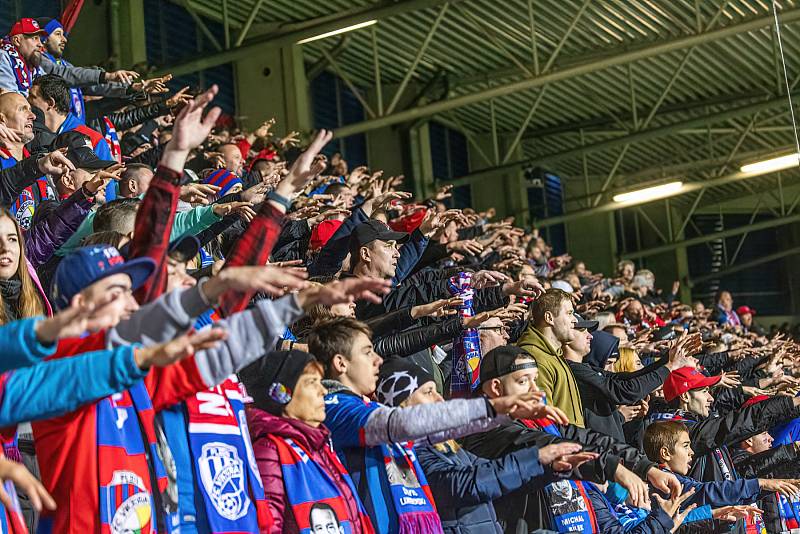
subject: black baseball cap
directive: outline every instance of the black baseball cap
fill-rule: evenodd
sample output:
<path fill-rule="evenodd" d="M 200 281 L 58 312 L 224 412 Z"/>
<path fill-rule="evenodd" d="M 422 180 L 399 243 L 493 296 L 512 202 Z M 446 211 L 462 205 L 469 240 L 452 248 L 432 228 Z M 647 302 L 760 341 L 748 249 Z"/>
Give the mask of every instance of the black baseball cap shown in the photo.
<path fill-rule="evenodd" d="M 350 237 L 349 246 L 350 244 L 351 257 L 355 258 L 359 249 L 363 246 L 377 240 L 384 241 L 396 241 L 399 245 L 407 242 L 410 237 L 408 233 L 394 231 L 381 221 L 375 219 L 371 219 L 358 225 L 353 231 Z"/>
<path fill-rule="evenodd" d="M 111 160 L 102 160 L 96 155 L 93 149 L 91 139 L 87 136 L 75 131 L 69 131 L 58 135 L 54 141 L 52 149 L 67 148 L 66 157 L 78 168 L 89 170 L 101 170 L 110 167 L 118 162 Z"/>
<path fill-rule="evenodd" d="M 596 331 L 599 325 L 599 321 L 590 320 L 586 320 L 582 318 L 579 314 L 574 314 L 577 320 L 577 325 L 576 323 L 575 329 L 583 330 L 584 329 L 591 333 L 592 332 Z"/>
<path fill-rule="evenodd" d="M 480 383 L 482 384 L 492 379 L 501 377 L 516 371 L 529 368 L 538 367 L 532 356 L 526 351 L 519 347 L 511 345 L 507 345 L 494 348 L 483 356 L 480 365 Z M 522 356 L 532 361 L 521 364 L 517 364 L 516 359 Z"/>

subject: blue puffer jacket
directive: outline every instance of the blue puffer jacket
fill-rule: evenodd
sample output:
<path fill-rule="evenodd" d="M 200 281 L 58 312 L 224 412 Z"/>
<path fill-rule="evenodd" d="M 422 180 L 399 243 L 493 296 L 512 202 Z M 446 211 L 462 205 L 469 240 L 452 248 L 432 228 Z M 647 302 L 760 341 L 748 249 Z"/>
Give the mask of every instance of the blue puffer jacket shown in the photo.
<path fill-rule="evenodd" d="M 451 447 L 452 442 L 447 442 L 436 447 L 428 446 L 414 449 L 420 464 L 424 471 L 434 497 L 445 534 L 502 534 L 492 502 L 496 498 L 522 488 L 540 487 L 553 480 L 544 474 L 544 470 L 538 459 L 538 448 L 534 447 L 519 450 L 493 460 L 483 459 L 459 447 Z"/>

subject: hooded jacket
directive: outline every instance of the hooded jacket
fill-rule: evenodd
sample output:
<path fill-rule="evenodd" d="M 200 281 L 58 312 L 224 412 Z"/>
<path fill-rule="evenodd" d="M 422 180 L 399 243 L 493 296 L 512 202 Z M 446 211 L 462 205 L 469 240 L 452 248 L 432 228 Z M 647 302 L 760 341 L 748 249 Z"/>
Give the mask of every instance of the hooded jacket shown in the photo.
<path fill-rule="evenodd" d="M 471 453 L 489 459 L 499 458 L 511 452 L 535 446 L 540 449 L 552 443 L 571 442 L 582 444 L 585 451 L 600 453 L 598 458 L 581 466 L 569 473 L 569 479 L 602 483 L 608 480 L 613 480 L 617 467 L 621 462 L 640 477 L 645 478 L 648 471 L 657 466 L 638 450 L 601 433 L 571 425 L 556 425 L 561 437 L 527 426 L 519 420 L 503 424 L 499 428 L 464 438 L 459 442 Z M 507 532 L 515 532 L 515 528 L 522 526 L 529 532 L 541 528 L 549 528 L 547 519 L 551 513 L 544 491 L 537 489 L 522 488 L 494 501 L 498 519 Z"/>
<path fill-rule="evenodd" d="M 299 532 L 285 489 L 279 456 L 276 445 L 268 436 L 292 439 L 310 453 L 309 459 L 324 470 L 336 486 L 345 501 L 348 518 L 355 529 L 353 534 L 361 534 L 358 497 L 351 492 L 350 488 L 329 457 L 321 451 L 330 446 L 330 432 L 323 426 L 314 428 L 299 420 L 276 416 L 258 408 L 248 407 L 247 416 L 253 447 L 254 454 L 274 523 L 269 533 L 278 533 L 294 534 Z"/>
<path fill-rule="evenodd" d="M 637 403 L 663 384 L 670 372 L 664 365 L 664 361 L 660 360 L 638 371 L 622 373 L 604 371 L 605 362 L 618 348 L 619 339 L 604 332 L 595 332 L 591 344 L 592 350 L 582 363 L 572 362 L 568 363 L 580 387 L 580 394 L 587 426 L 595 430 L 609 435 L 620 441 L 626 441 L 620 418 L 616 417 L 617 405 L 629 405 Z"/>
<path fill-rule="evenodd" d="M 425 472 L 429 484 L 437 502 L 437 507 L 445 534 L 502 534 L 492 501 L 519 488 L 539 488 L 550 481 L 538 459 L 538 448 L 533 447 L 522 449 L 492 460 L 480 458 L 451 442 L 439 445 L 420 447 L 416 451 L 420 464 Z"/>
<path fill-rule="evenodd" d="M 577 381 L 567 362 L 563 357 L 562 347 L 553 347 L 540 331 L 538 331 L 530 322 L 516 344 L 527 352 L 536 360 L 538 367 L 538 377 L 536 381 L 539 388 L 546 392 L 548 402 L 564 411 L 571 423 L 581 427 L 585 427 L 582 401 Z"/>

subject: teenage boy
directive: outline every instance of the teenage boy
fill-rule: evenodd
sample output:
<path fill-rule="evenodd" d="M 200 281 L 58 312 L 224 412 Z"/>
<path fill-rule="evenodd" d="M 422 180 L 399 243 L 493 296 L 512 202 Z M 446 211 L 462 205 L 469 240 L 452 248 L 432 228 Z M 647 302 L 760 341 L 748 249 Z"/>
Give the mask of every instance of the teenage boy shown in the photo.
<path fill-rule="evenodd" d="M 383 533 L 441 531 L 441 525 L 424 474 L 417 461 L 411 441 L 433 444 L 491 428 L 511 421 L 510 416 L 542 416 L 553 411 L 535 401 L 530 393 L 486 399 L 459 399 L 433 404 L 425 404 L 404 408 L 390 408 L 367 398 L 375 392 L 382 358 L 373 350 L 370 330 L 365 324 L 347 317 L 338 317 L 315 325 L 308 339 L 309 349 L 324 366 L 326 377 L 324 384 L 327 388 L 325 426 L 331 431 L 334 447 L 351 475 L 376 531 Z"/>
<path fill-rule="evenodd" d="M 753 436 L 800 415 L 800 397 L 779 396 L 721 415 L 710 411 L 714 398 L 709 389 L 719 383 L 721 376 L 707 377 L 694 367 L 684 367 L 671 372 L 663 387 L 664 397 L 670 407 L 669 411 L 651 414 L 646 420 L 646 424 L 667 420 L 683 421 L 688 428 L 695 460 L 689 472 L 691 477 L 700 482 L 737 479 L 737 477 L 728 447 L 735 445 Z"/>
<path fill-rule="evenodd" d="M 779 492 L 785 495 L 797 495 L 799 482 L 795 480 L 759 478 L 721 479 L 716 481 L 700 482 L 688 476 L 694 455 L 688 427 L 680 421 L 662 421 L 650 425 L 645 432 L 643 440 L 644 449 L 650 459 L 656 462 L 666 470 L 676 475 L 686 491 L 694 489 L 696 493 L 686 502 L 714 508 L 707 519 L 723 520 L 731 513 L 736 513 L 732 506 L 753 504 L 763 492 Z M 760 514 L 748 514 L 748 526 L 762 522 Z M 719 530 L 727 530 L 724 525 L 716 525 Z"/>
<path fill-rule="evenodd" d="M 522 529 L 527 532 L 539 529 L 565 529 L 579 521 L 587 527 L 592 520 L 592 506 L 584 491 L 582 480 L 603 483 L 607 480 L 616 481 L 628 490 L 632 505 L 639 507 L 645 507 L 649 500 L 645 479 L 664 491 L 678 496 L 680 486 L 674 477 L 661 471 L 639 451 L 606 435 L 570 424 L 555 424 L 547 419 L 523 419 L 504 423 L 494 429 L 462 439 L 462 445 L 472 453 L 485 458 L 497 458 L 513 451 L 532 446 L 543 447 L 553 443 L 568 441 L 580 443 L 585 451 L 599 453 L 598 457 L 569 473 L 569 490 L 562 484 L 553 484 L 542 490 L 527 491 L 521 490 L 495 501 L 498 518 L 507 530 Z M 496 348 L 485 355 L 481 365 L 480 376 L 481 392 L 487 399 L 495 399 L 503 396 L 538 392 L 537 380 L 539 370 L 535 359 L 522 348 L 506 346 Z M 554 512 L 554 502 L 561 502 L 566 499 L 570 501 L 559 508 L 563 513 Z"/>

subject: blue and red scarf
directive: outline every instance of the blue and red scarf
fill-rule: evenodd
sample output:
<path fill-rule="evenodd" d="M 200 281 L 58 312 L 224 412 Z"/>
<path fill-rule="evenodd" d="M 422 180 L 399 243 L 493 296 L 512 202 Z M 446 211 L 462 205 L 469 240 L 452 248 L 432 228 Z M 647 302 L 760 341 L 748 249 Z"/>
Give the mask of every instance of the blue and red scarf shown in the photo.
<path fill-rule="evenodd" d="M 143 381 L 126 391 L 98 401 L 96 409 L 100 503 L 101 532 L 122 532 L 149 533 L 158 531 L 159 504 L 167 502 L 164 496 L 168 483 L 165 468 L 159 457 L 154 422 L 155 412 Z M 168 527 L 175 524 L 175 510 L 164 510 Z M 159 503 L 154 502 L 154 490 L 159 498 Z"/>
<path fill-rule="evenodd" d="M 193 460 L 197 492 L 201 494 L 210 531 L 216 533 L 258 532 L 260 527 L 266 528 L 272 521 L 254 455 L 246 421 L 242 392 L 236 383 L 228 379 L 221 384 L 207 391 L 199 392 L 185 401 L 188 418 L 189 449 Z"/>
<path fill-rule="evenodd" d="M 454 340 L 453 347 L 453 369 L 451 377 L 450 397 L 469 397 L 476 388 L 479 382 L 481 354 L 479 336 L 476 329 L 467 329 L 462 332 L 459 337 Z M 473 303 L 473 292 L 471 282 L 471 272 L 462 272 L 448 280 L 448 289 L 451 295 L 462 298 L 463 302 L 458 311 L 462 317 L 467 318 L 474 316 Z"/>
<path fill-rule="evenodd" d="M 599 534 L 599 529 L 594 509 L 583 482 L 565 479 L 547 485 L 544 489 L 551 512 L 551 528 L 559 533 L 576 532 Z M 561 437 L 560 431 L 548 418 L 520 421 L 530 428 L 535 428 L 555 436 Z"/>
<path fill-rule="evenodd" d="M 11 41 L 9 36 L 5 36 L 0 43 L 0 49 L 4 50 L 8 55 L 11 67 L 19 92 L 27 96 L 34 78 L 40 73 L 39 68 L 31 70 L 17 48 Z"/>
<path fill-rule="evenodd" d="M 103 116 L 102 120 L 105 127 L 105 133 L 104 137 L 110 148 L 111 155 L 117 163 L 122 163 L 122 153 L 119 136 L 114 124 L 108 116 Z"/>
<path fill-rule="evenodd" d="M 287 499 L 292 509 L 293 516 L 301 534 L 310 534 L 318 531 L 312 521 L 312 511 L 320 508 L 327 514 L 333 513 L 338 531 L 347 534 L 359 531 L 364 534 L 374 534 L 373 526 L 358 496 L 353 483 L 349 475 L 330 446 L 324 447 L 321 453 L 327 456 L 338 471 L 339 476 L 347 483 L 352 496 L 358 503 L 358 528 L 355 528 L 349 515 L 345 497 L 341 495 L 337 486 L 328 473 L 315 462 L 310 459 L 310 453 L 292 439 L 268 435 L 277 448 Z"/>

